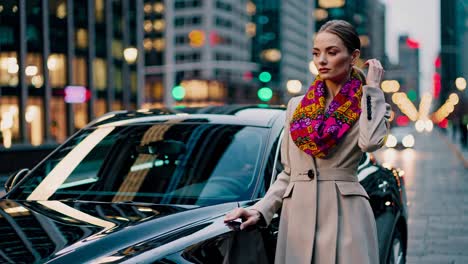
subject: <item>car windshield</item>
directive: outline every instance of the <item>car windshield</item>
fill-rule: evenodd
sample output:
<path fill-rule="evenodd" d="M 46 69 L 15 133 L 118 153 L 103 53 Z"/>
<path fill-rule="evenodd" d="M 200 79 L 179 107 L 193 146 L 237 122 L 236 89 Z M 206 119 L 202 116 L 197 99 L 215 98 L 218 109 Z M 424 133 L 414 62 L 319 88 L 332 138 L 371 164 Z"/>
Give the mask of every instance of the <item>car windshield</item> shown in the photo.
<path fill-rule="evenodd" d="M 206 205 L 251 198 L 256 182 L 264 140 L 268 132 L 265 128 L 218 124 L 176 124 L 160 123 L 149 125 L 103 127 L 81 131 L 35 168 L 22 183 L 9 194 L 9 199 L 30 200 L 81 200 L 105 202 L 145 202 L 161 204 L 173 204 Z"/>

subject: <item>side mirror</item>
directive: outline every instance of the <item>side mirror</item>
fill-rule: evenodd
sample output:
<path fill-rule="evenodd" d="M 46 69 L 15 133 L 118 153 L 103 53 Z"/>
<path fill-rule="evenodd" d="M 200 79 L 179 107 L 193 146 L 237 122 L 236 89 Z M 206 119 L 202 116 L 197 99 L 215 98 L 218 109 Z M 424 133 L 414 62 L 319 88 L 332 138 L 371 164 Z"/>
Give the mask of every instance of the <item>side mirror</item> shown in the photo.
<path fill-rule="evenodd" d="M 5 191 L 8 192 L 19 182 L 31 171 L 28 169 L 24 168 L 17 171 L 10 175 L 4 185 Z"/>

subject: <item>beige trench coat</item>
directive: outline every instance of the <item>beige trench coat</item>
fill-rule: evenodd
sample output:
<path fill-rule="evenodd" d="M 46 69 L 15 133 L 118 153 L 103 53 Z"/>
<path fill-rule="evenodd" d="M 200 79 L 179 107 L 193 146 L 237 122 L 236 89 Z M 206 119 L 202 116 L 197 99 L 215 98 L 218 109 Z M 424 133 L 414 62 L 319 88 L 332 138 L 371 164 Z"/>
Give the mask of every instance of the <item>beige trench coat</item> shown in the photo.
<path fill-rule="evenodd" d="M 379 263 L 379 257 L 376 226 L 374 216 L 368 200 L 368 195 L 357 179 L 357 167 L 363 153 L 377 150 L 384 144 L 388 130 L 389 105 L 385 103 L 384 94 L 379 88 L 364 86 L 361 104 L 362 112 L 359 120 L 353 126 L 327 159 L 314 159 L 299 149 L 288 135 L 283 138 L 281 150 L 284 169 L 264 197 L 250 208 L 259 211 L 269 224 L 277 210 L 282 206 L 275 260 L 277 264 L 308 264 L 312 263 L 323 264 L 345 263 L 374 264 Z M 288 104 L 285 126 L 285 133 L 289 132 L 289 124 L 291 117 L 303 96 L 292 98 Z"/>

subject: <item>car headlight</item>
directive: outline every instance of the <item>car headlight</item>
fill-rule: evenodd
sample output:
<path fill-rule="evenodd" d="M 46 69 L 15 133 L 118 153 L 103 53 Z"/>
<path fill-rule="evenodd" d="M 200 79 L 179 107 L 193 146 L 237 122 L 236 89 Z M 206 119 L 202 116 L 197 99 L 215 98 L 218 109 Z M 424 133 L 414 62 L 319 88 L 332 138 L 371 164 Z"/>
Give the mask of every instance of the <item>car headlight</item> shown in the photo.
<path fill-rule="evenodd" d="M 402 143 L 404 147 L 410 148 L 414 146 L 415 142 L 414 136 L 410 134 L 408 135 L 407 135 L 403 138 Z"/>
<path fill-rule="evenodd" d="M 386 147 L 391 148 L 395 147 L 397 145 L 397 141 L 396 137 L 390 134 L 389 134 L 387 138 L 386 144 L 385 142 Z"/>

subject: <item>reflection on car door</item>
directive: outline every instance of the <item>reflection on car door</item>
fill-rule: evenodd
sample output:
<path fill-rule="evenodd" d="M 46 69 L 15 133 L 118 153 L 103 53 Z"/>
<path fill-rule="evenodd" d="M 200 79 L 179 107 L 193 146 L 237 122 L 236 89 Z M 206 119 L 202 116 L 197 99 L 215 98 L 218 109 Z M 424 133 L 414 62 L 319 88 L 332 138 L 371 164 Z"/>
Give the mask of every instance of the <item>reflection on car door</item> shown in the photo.
<path fill-rule="evenodd" d="M 265 181 L 266 191 L 274 183 L 276 179 L 279 174 L 284 169 L 281 160 L 281 153 L 280 148 L 283 135 L 283 131 L 282 131 L 275 142 L 269 154 L 268 163 L 268 168 L 265 172 Z M 274 216 L 269 226 L 263 229 L 262 232 L 264 238 L 264 242 L 270 262 L 272 263 L 274 259 L 277 239 L 278 230 L 279 226 L 279 221 L 280 209 Z"/>

